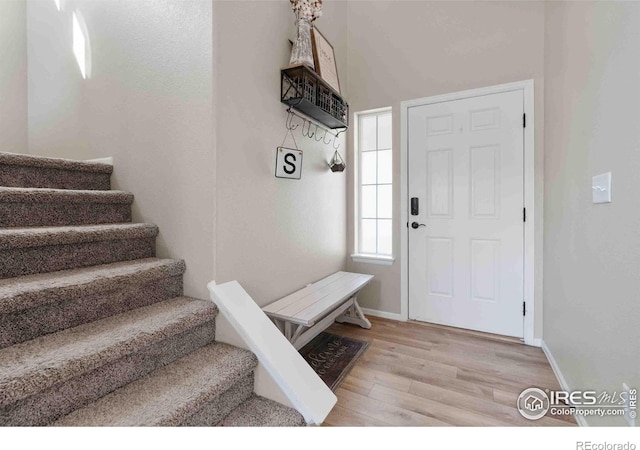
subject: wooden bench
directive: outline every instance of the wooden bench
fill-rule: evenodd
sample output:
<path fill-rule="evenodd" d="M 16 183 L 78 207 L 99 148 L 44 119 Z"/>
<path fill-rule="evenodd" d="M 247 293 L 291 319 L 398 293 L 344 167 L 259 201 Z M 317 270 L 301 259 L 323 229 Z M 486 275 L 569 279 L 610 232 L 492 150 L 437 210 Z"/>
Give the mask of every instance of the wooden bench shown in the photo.
<path fill-rule="evenodd" d="M 374 276 L 347 272 L 337 272 L 325 278 L 283 298 L 263 308 L 264 311 L 296 349 L 299 349 L 334 322 L 356 324 L 369 330 L 371 324 L 364 314 L 357 301 L 357 293 L 369 283 Z"/>

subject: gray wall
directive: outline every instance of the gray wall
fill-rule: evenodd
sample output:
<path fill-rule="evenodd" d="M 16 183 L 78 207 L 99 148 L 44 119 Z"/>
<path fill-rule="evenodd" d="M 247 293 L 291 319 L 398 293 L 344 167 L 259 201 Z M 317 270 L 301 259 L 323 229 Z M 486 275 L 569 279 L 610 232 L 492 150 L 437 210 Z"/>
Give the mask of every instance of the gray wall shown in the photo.
<path fill-rule="evenodd" d="M 0 6 L 0 151 L 5 152 L 26 153 L 28 149 L 27 116 L 27 61 L 26 0 L 1 0 Z"/>
<path fill-rule="evenodd" d="M 274 178 L 276 147 L 281 145 L 285 136 L 286 107 L 280 103 L 280 68 L 289 65 L 290 47 L 288 40 L 294 36 L 294 17 L 288 0 L 271 1 L 214 1 L 214 31 L 217 37 L 215 68 L 217 91 L 216 109 L 218 137 L 217 142 L 218 206 L 216 246 L 216 282 L 221 283 L 237 279 L 259 305 L 264 305 L 345 267 L 346 247 L 346 173 L 331 173 L 327 164 L 333 154 L 333 148 L 301 136 L 301 127 L 294 131 L 297 144 L 304 153 L 302 179 L 298 181 Z M 342 85 L 346 87 L 346 2 L 325 2 L 323 16 L 315 23 L 334 47 Z M 284 146 L 291 147 L 295 144 L 289 135 Z M 341 135 L 341 151 L 344 156 L 345 138 Z"/>
<path fill-rule="evenodd" d="M 172 0 L 66 0 L 63 12 L 56 11 L 54 1 L 28 1 L 29 105 L 30 152 L 37 155 L 86 159 L 113 156 L 116 162 L 112 185 L 135 193 L 134 221 L 157 223 L 161 230 L 157 241 L 159 257 L 185 258 L 188 268 L 185 278 L 186 294 L 207 299 L 206 283 L 214 278 L 215 153 L 213 134 L 212 24 L 212 3 L 208 0 L 176 2 Z M 83 80 L 72 52 L 71 13 L 79 10 L 86 22 L 90 39 L 92 70 L 90 78 Z"/>
<path fill-rule="evenodd" d="M 276 147 L 282 145 L 285 134 L 286 107 L 280 103 L 280 68 L 288 65 L 291 47 L 288 40 L 295 38 L 294 17 L 288 0 L 214 1 L 213 13 L 215 117 L 217 136 L 217 168 L 216 283 L 237 280 L 259 305 L 265 305 L 345 267 L 346 247 L 346 173 L 330 173 L 327 164 L 333 154 L 333 148 L 301 136 L 301 126 L 293 132 L 298 146 L 304 153 L 301 180 L 276 179 L 274 175 Z M 324 2 L 323 15 L 316 24 L 334 47 L 343 91 L 346 95 L 346 2 Z M 255 391 L 259 394 L 286 404 L 290 403 L 260 364 L 256 371 Z M 218 340 L 244 347 L 242 340 L 222 316 L 218 316 L 216 335 Z M 340 150 L 344 156 L 345 139 L 343 134 L 340 139 Z M 291 147 L 295 144 L 289 135 L 284 146 Z"/>
<path fill-rule="evenodd" d="M 640 155 L 640 85 L 637 78 L 640 73 L 640 4 L 633 2 L 551 2 L 547 7 L 546 35 L 545 210 L 545 233 L 544 340 L 554 356 L 570 388 L 620 391 L 625 380 L 631 388 L 640 386 L 640 358 L 638 352 L 640 337 L 640 309 L 637 304 L 640 288 L 640 210 L 638 206 Z M 612 171 L 612 204 L 592 204 L 591 176 Z M 625 425 L 621 418 L 598 419 L 588 418 L 590 424 Z"/>
<path fill-rule="evenodd" d="M 348 3 L 348 99 L 353 112 L 392 105 L 394 116 L 394 217 L 400 218 L 400 101 L 530 79 L 535 79 L 536 149 L 536 164 L 537 176 L 535 190 L 536 219 L 538 226 L 535 245 L 539 256 L 542 248 L 543 172 L 543 102 L 544 22 L 545 4 L 541 2 L 454 2 L 370 1 Z M 394 230 L 394 252 L 396 259 L 392 267 L 348 262 L 348 270 L 374 274 L 376 278 L 360 297 L 362 306 L 391 313 L 400 313 L 400 257 L 400 221 L 396 219 Z M 536 262 L 536 314 L 542 311 L 542 259 Z M 349 198 L 349 252 L 354 251 L 353 220 L 353 186 L 351 182 L 348 188 Z M 537 319 L 536 338 L 541 336 L 541 325 Z"/>

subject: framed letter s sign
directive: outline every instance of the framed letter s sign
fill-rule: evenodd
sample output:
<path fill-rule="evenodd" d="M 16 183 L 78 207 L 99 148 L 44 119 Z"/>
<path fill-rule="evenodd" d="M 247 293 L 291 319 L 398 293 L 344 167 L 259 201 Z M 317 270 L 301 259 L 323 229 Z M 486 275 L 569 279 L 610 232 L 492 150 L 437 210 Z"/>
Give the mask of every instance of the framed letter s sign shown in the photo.
<path fill-rule="evenodd" d="M 276 154 L 276 167 L 275 176 L 278 178 L 301 179 L 302 166 L 303 152 L 299 150 L 282 147 L 278 147 Z"/>

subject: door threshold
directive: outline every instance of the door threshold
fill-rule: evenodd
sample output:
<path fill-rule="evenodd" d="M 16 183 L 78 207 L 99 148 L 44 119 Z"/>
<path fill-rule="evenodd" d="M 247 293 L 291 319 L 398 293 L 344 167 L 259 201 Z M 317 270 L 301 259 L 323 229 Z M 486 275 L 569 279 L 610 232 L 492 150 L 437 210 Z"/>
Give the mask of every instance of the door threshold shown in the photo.
<path fill-rule="evenodd" d="M 507 336 L 491 333 L 467 329 L 458 327 L 427 322 L 410 319 L 408 323 L 426 327 L 448 331 L 459 334 L 483 338 L 490 340 L 508 343 L 525 345 L 522 338 Z"/>

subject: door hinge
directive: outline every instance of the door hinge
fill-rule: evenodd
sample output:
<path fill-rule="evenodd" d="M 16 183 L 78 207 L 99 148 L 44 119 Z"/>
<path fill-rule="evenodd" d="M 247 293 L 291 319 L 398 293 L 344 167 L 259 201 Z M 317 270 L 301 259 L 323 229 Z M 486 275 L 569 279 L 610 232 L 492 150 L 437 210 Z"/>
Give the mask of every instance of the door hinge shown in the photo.
<path fill-rule="evenodd" d="M 526 128 L 526 114 L 523 113 L 523 128 Z"/>
<path fill-rule="evenodd" d="M 526 208 L 523 208 L 523 222 L 526 222 Z"/>
<path fill-rule="evenodd" d="M 527 302 L 523 301 L 523 316 L 526 316 L 526 303 Z"/>

